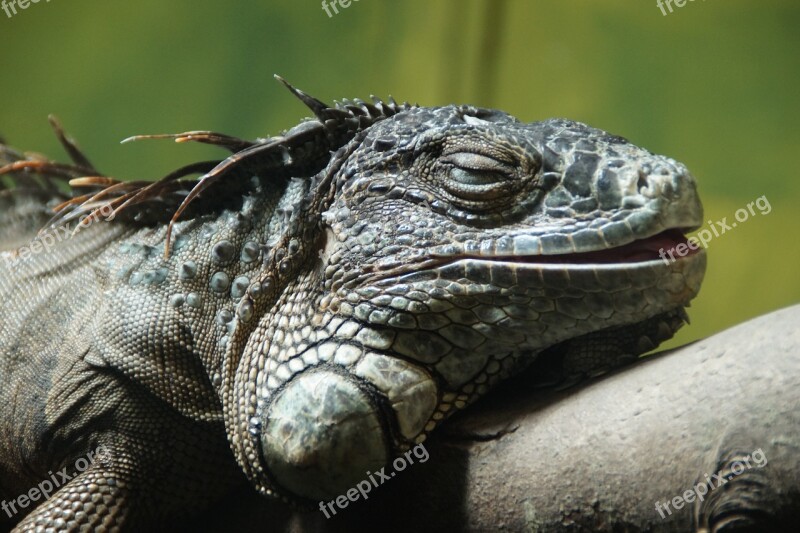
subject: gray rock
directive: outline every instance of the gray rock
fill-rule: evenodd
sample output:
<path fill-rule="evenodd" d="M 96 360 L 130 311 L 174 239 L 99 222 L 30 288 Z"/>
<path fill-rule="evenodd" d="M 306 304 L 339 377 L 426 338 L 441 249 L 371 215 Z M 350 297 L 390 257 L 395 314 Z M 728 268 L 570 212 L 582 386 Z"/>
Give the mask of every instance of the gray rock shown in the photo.
<path fill-rule="evenodd" d="M 206 530 L 263 531 L 267 523 L 276 531 L 762 531 L 792 530 L 800 515 L 800 305 L 762 316 L 706 339 L 647 358 L 636 364 L 562 392 L 530 388 L 530 373 L 524 374 L 450 421 L 424 445 L 430 459 L 422 463 L 420 459 L 371 492 L 327 520 L 320 510 L 308 512 L 292 511 L 281 504 L 264 501 L 245 491 L 227 504 L 211 510 L 202 522 Z"/>

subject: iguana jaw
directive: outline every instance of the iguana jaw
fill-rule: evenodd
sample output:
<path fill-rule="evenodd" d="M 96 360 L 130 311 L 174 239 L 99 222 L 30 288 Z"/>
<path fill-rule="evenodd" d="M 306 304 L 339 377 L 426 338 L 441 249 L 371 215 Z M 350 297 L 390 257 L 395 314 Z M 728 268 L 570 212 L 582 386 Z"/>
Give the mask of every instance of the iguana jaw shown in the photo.
<path fill-rule="evenodd" d="M 663 256 L 665 251 L 669 251 L 682 244 L 686 245 L 688 251 L 684 255 L 676 258 L 686 257 L 702 252 L 696 246 L 690 247 L 683 232 L 676 229 L 661 232 L 651 237 L 636 240 L 627 244 L 607 249 L 567 254 L 560 254 L 527 256 L 501 257 L 500 260 L 521 263 L 556 263 L 568 265 L 581 264 L 622 264 L 646 262 L 657 260 L 664 260 Z"/>
<path fill-rule="evenodd" d="M 704 253 L 702 249 L 688 244 L 687 238 L 682 231 L 673 229 L 664 231 L 651 237 L 636 240 L 624 245 L 590 251 L 559 254 L 505 255 L 488 254 L 484 255 L 470 254 L 448 258 L 443 258 L 440 264 L 447 264 L 464 260 L 470 260 L 503 263 L 511 265 L 520 265 L 557 264 L 569 268 L 580 265 L 587 266 L 614 265 L 615 269 L 638 263 L 659 262 L 670 263 L 701 253 Z M 674 249 L 681 244 L 686 245 L 686 253 L 677 256 L 673 255 L 674 259 L 669 259 L 666 252 Z M 419 265 L 411 264 L 407 270 L 416 272 L 420 270 Z M 430 262 L 426 266 L 430 269 Z"/>
<path fill-rule="evenodd" d="M 501 268 L 534 269 L 548 265 L 567 270 L 581 268 L 606 269 L 610 271 L 634 270 L 640 267 L 652 267 L 657 269 L 674 263 L 683 262 L 699 255 L 705 258 L 705 251 L 689 241 L 685 234 L 695 228 L 691 227 L 684 230 L 674 229 L 665 230 L 648 237 L 636 239 L 621 245 L 567 253 L 510 253 L 532 250 L 541 252 L 542 244 L 536 236 L 519 235 L 481 242 L 480 251 L 468 253 L 463 250 L 470 248 L 469 243 L 460 248 L 436 248 L 421 254 L 406 263 L 388 260 L 369 277 L 370 282 L 405 279 L 405 275 L 414 278 L 418 273 L 435 271 L 444 266 L 469 260 L 474 264 L 495 264 L 495 268 Z M 674 252 L 678 246 L 684 246 L 682 255 Z M 602 242 L 603 237 L 600 233 L 597 240 Z M 327 258 L 329 251 L 321 257 Z"/>

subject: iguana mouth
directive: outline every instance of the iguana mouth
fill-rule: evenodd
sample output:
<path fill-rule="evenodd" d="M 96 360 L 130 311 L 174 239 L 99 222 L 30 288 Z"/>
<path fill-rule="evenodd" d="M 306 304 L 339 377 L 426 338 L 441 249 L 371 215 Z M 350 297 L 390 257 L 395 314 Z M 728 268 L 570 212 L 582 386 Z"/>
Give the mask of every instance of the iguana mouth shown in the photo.
<path fill-rule="evenodd" d="M 442 275 L 442 270 L 469 262 L 473 268 L 472 274 L 483 276 L 490 268 L 509 269 L 520 271 L 555 270 L 582 270 L 591 269 L 607 271 L 619 271 L 649 268 L 648 262 L 660 267 L 681 265 L 686 262 L 702 259 L 705 250 L 699 247 L 690 247 L 688 239 L 683 230 L 673 228 L 643 239 L 638 239 L 621 246 L 600 250 L 559 254 L 505 255 L 486 255 L 468 254 L 448 256 L 427 257 L 420 261 L 402 265 L 395 264 L 382 268 L 364 268 L 370 276 L 358 279 L 360 283 L 395 283 L 401 278 L 408 281 L 408 277 L 427 276 L 432 271 L 438 271 L 438 275 Z M 683 245 L 682 254 L 677 252 L 676 248 Z M 463 269 L 463 276 L 470 277 Z M 552 267 L 543 265 L 559 265 Z"/>
<path fill-rule="evenodd" d="M 672 228 L 646 238 L 638 239 L 626 244 L 601 250 L 556 254 L 506 255 L 485 255 L 469 254 L 429 257 L 411 264 L 413 270 L 406 264 L 395 264 L 382 268 L 371 268 L 369 282 L 376 282 L 448 267 L 465 261 L 469 261 L 487 266 L 505 264 L 510 267 L 531 267 L 535 269 L 536 265 L 560 265 L 585 268 L 594 265 L 609 265 L 603 268 L 612 269 L 624 268 L 624 265 L 642 264 L 655 261 L 667 265 L 692 258 L 705 251 L 696 246 L 692 249 L 683 230 Z M 677 252 L 676 248 L 682 245 L 686 247 L 682 254 Z"/>
<path fill-rule="evenodd" d="M 636 240 L 627 244 L 603 250 L 562 254 L 527 256 L 514 256 L 498 258 L 503 261 L 525 263 L 593 264 L 635 263 L 644 262 L 660 259 L 664 261 L 676 261 L 690 256 L 700 252 L 700 248 L 690 246 L 683 231 L 676 229 L 669 229 L 650 237 Z M 679 254 L 674 251 L 680 245 L 685 245 L 685 253 Z M 668 253 L 672 251 L 672 257 Z"/>

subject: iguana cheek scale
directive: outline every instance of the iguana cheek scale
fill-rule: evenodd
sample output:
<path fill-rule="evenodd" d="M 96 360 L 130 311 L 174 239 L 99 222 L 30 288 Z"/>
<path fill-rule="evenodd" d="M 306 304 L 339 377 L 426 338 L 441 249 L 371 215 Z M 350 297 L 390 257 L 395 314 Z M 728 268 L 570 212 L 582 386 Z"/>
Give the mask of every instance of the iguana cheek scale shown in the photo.
<path fill-rule="evenodd" d="M 60 200 L 51 228 L 74 222 L 81 216 L 113 211 L 113 221 L 93 224 L 47 253 L 31 257 L 12 270 L 0 265 L 0 370 L 0 399 L 16 408 L 0 417 L 8 447 L 0 456 L 2 486 L 21 491 L 37 478 L 19 465 L 44 471 L 98 443 L 108 446 L 110 459 L 78 476 L 22 522 L 22 529 L 64 520 L 67 525 L 136 524 L 196 508 L 236 481 L 238 468 L 258 491 L 300 503 L 336 497 L 425 438 L 447 417 L 479 398 L 504 379 L 533 364 L 565 380 L 596 374 L 657 346 L 685 322 L 684 307 L 698 292 L 706 264 L 702 249 L 667 265 L 657 253 L 685 241 L 684 233 L 704 222 L 694 180 L 683 165 L 600 130 L 561 118 L 525 124 L 502 112 L 469 106 L 421 107 L 398 103 L 346 101 L 331 107 L 288 86 L 316 115 L 277 137 L 247 141 L 212 132 L 191 132 L 167 137 L 217 144 L 234 152 L 228 159 L 190 164 L 155 182 L 121 182 L 101 175 L 57 127 L 75 165 L 31 160 L 3 146 L 1 171 L 23 184 L 0 197 L 9 207 L 5 221 L 23 233 L 22 210 L 39 220 L 46 211 L 44 196 Z M 76 514 L 73 494 L 95 495 L 99 481 L 114 483 L 104 493 L 113 504 Z M 198 464 L 191 481 L 204 494 L 175 496 L 189 480 L 183 468 Z M 62 178 L 72 179 L 73 197 L 65 197 L 50 185 Z"/>

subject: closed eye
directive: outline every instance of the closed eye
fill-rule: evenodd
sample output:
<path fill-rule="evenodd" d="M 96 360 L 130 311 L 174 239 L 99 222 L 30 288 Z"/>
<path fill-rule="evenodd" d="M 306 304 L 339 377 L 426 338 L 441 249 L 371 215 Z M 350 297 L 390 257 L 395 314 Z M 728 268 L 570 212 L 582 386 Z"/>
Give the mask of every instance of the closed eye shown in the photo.
<path fill-rule="evenodd" d="M 489 185 L 506 180 L 507 176 L 499 172 L 493 171 L 487 171 L 467 169 L 457 167 L 453 167 L 449 174 L 452 179 L 464 185 L 473 185 L 477 186 L 484 185 Z"/>
<path fill-rule="evenodd" d="M 506 174 L 510 176 L 513 172 L 513 167 L 509 164 L 487 156 L 470 152 L 457 152 L 443 157 L 442 161 L 464 170 L 470 171 L 489 172 L 498 172 Z"/>
<path fill-rule="evenodd" d="M 479 154 L 466 152 L 460 152 L 444 156 L 441 160 L 447 170 L 447 175 L 442 184 L 444 189 L 455 197 L 472 202 L 476 201 L 496 199 L 508 193 L 511 179 L 514 175 L 514 170 L 512 166 L 493 158 Z"/>

